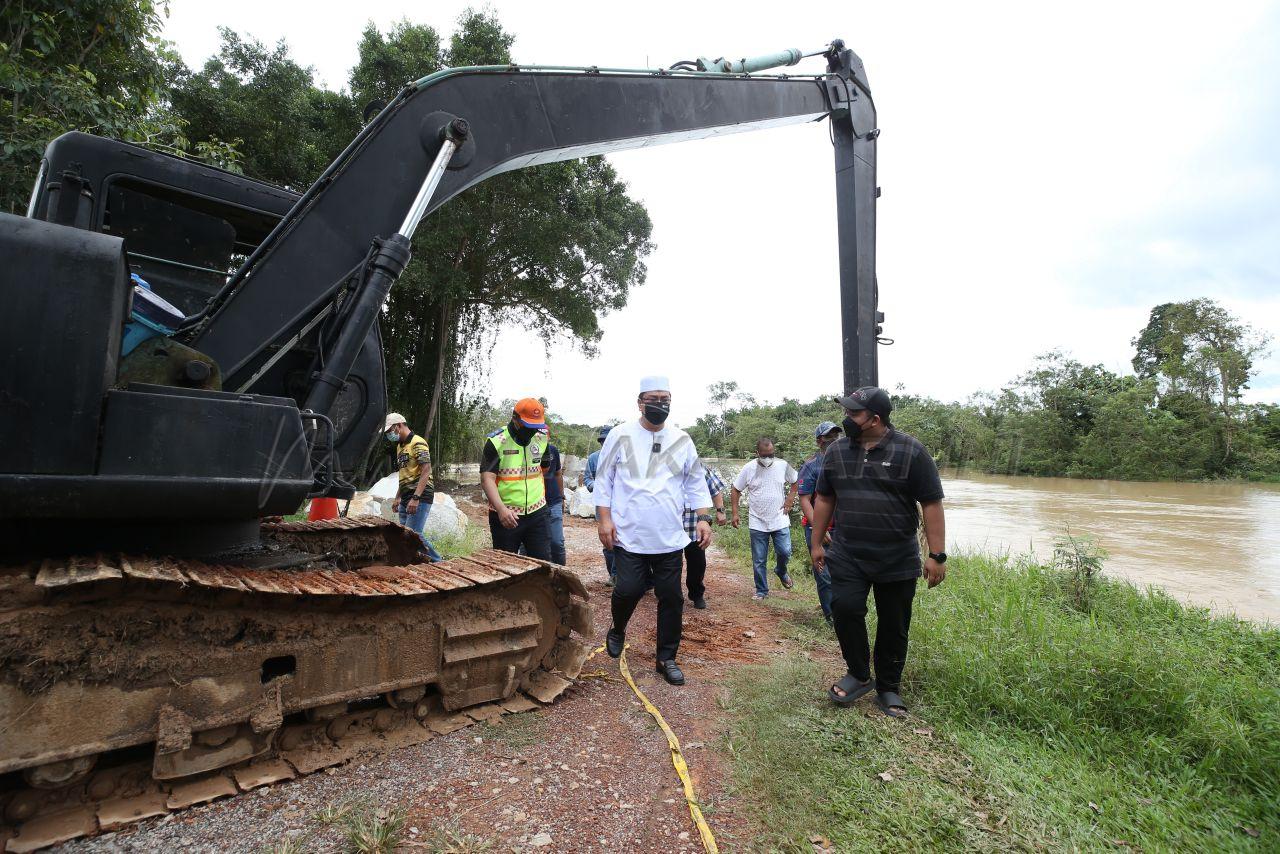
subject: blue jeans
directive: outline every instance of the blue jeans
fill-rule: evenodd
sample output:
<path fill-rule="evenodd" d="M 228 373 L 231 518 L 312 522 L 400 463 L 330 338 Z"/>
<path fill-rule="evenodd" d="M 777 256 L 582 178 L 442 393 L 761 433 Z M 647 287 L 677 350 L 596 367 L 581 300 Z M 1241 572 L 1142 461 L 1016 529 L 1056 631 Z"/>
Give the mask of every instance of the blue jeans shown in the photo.
<path fill-rule="evenodd" d="M 771 532 L 750 530 L 750 535 L 756 593 L 764 595 L 768 594 L 767 566 L 768 546 L 771 540 L 773 544 L 777 565 L 776 570 L 779 578 L 785 578 L 787 574 L 787 564 L 792 552 L 790 537 L 790 527 Z"/>
<path fill-rule="evenodd" d="M 416 513 L 410 514 L 406 511 L 408 501 L 401 497 L 398 514 L 400 524 L 416 532 L 422 541 L 427 555 L 432 562 L 437 562 L 443 559 L 432 544 L 423 535 L 425 524 L 432 508 L 432 503 L 419 502 L 419 507 Z"/>
<path fill-rule="evenodd" d="M 548 530 L 550 542 L 550 561 L 562 565 L 566 565 L 566 555 L 563 525 L 563 500 L 554 500 L 549 506 Z"/>
<path fill-rule="evenodd" d="M 826 618 L 830 620 L 832 616 L 831 603 L 832 597 L 830 576 L 828 570 L 819 570 L 811 567 L 813 572 L 821 608 Z M 807 524 L 804 528 L 806 546 L 811 548 L 812 529 Z"/>

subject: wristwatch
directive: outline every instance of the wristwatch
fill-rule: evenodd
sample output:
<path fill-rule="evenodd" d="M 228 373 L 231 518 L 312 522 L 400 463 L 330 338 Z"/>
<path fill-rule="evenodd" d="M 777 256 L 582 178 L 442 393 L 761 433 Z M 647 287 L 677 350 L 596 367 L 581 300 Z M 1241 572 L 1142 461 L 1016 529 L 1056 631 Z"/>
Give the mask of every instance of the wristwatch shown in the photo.
<path fill-rule="evenodd" d="M 705 514 L 697 514 L 695 521 L 698 522 L 706 522 L 710 525 L 713 521 L 713 517 L 709 515 Z"/>
<path fill-rule="evenodd" d="M 422 496 L 417 494 L 412 494 L 410 500 L 422 501 Z"/>
<path fill-rule="evenodd" d="M 936 553 L 930 552 L 929 557 L 939 564 L 945 564 L 948 555 L 944 552 L 938 552 Z"/>

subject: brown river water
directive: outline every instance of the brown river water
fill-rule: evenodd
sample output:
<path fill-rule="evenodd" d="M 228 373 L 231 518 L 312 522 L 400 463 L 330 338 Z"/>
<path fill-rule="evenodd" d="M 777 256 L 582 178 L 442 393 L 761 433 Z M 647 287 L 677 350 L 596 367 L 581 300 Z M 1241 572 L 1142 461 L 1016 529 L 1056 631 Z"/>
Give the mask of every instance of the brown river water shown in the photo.
<path fill-rule="evenodd" d="M 1001 476 L 951 470 L 943 472 L 948 546 L 953 551 L 979 551 L 1020 555 L 1030 553 L 1045 561 L 1052 558 L 1054 539 L 1067 533 L 1092 536 L 1108 553 L 1103 572 L 1141 586 L 1158 585 L 1180 600 L 1280 626 L 1280 484 L 1137 482 Z"/>

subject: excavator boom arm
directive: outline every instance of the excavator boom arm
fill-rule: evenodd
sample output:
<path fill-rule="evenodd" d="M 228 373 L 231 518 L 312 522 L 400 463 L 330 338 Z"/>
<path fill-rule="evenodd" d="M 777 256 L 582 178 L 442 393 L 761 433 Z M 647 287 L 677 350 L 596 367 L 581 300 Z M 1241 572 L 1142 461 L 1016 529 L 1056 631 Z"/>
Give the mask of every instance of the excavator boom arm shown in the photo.
<path fill-rule="evenodd" d="M 507 66 L 446 69 L 407 86 L 342 153 L 216 297 L 190 336 L 190 343 L 221 365 L 226 389 L 281 394 L 262 367 L 276 349 L 296 336 L 302 346 L 324 296 L 338 279 L 368 256 L 373 241 L 393 236 L 402 225 L 442 145 L 442 130 L 454 119 L 464 119 L 467 132 L 424 209 L 428 216 L 457 194 L 496 174 L 527 166 L 654 145 L 830 118 L 835 147 L 846 388 L 875 382 L 875 113 L 860 62 L 849 50 L 831 50 L 827 76 L 789 77 L 580 69 L 525 69 Z"/>

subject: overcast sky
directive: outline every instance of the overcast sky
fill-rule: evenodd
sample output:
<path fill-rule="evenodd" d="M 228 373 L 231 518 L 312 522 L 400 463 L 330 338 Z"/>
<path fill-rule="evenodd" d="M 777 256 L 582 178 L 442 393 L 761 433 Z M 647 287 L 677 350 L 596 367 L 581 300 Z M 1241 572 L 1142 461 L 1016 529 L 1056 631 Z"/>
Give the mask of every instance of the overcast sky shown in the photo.
<path fill-rule="evenodd" d="M 1280 5 L 1260 3 L 889 4 L 501 2 L 489 4 L 515 38 L 514 58 L 523 63 L 652 68 L 697 55 L 738 57 L 797 47 L 808 53 L 841 36 L 865 61 L 879 117 L 878 279 L 886 332 L 897 344 L 881 350 L 881 385 L 951 400 L 999 387 L 1051 348 L 1128 373 L 1133 339 L 1157 303 L 1205 296 L 1218 300 L 1259 329 L 1280 338 L 1280 52 Z M 599 358 L 588 360 L 567 346 L 543 358 L 540 342 L 511 330 L 495 350 L 487 388 L 494 400 L 545 394 L 553 411 L 572 421 L 595 423 L 632 415 L 639 376 L 667 372 L 673 383 L 673 422 L 687 426 L 706 409 L 706 385 L 732 379 L 761 400 L 808 399 L 840 389 L 841 371 L 832 157 L 825 124 L 786 128 L 618 154 L 609 158 L 655 222 L 648 280 L 623 311 L 606 318 Z M 385 30 L 402 17 L 449 33 L 467 2 L 368 0 L 354 4 L 171 0 L 166 34 L 193 68 L 217 51 L 219 24 L 272 44 L 280 38 L 330 88 L 344 88 L 361 30 L 369 20 Z M 1280 400 L 1280 355 L 1265 360 L 1247 400 Z M 823 69 L 818 58 L 795 71 Z"/>

